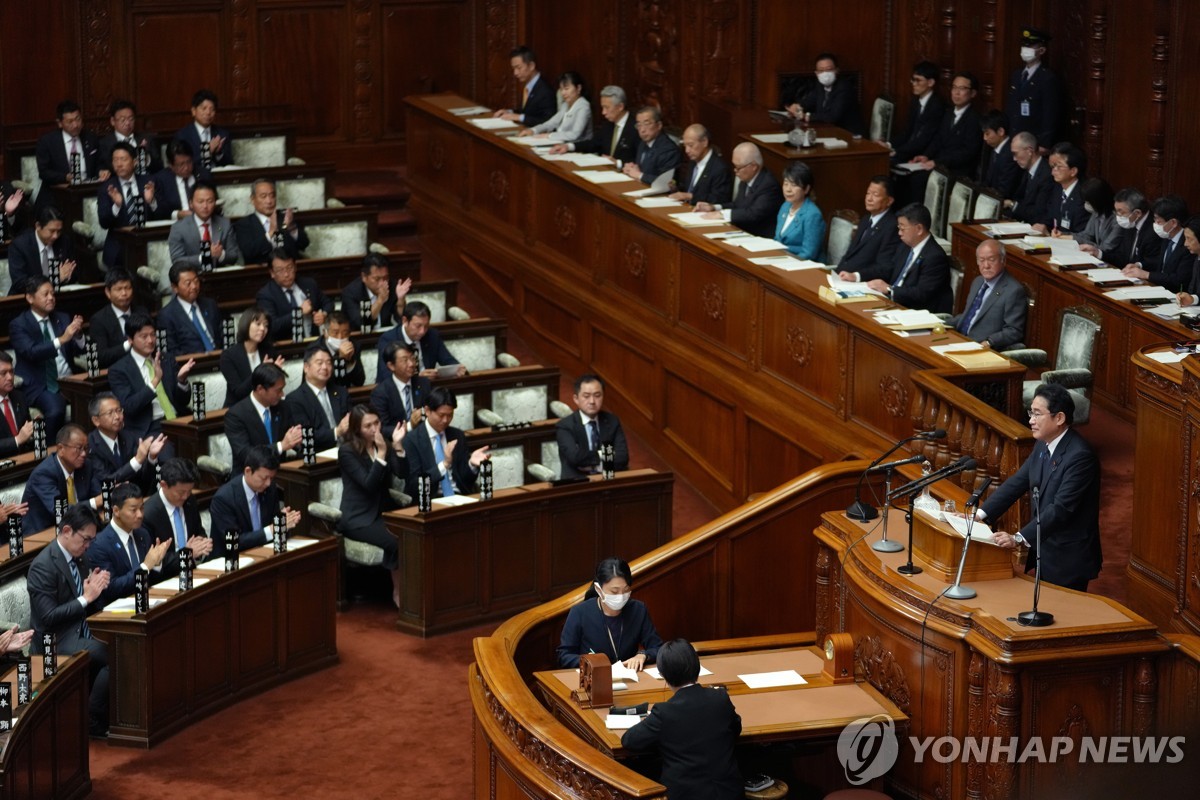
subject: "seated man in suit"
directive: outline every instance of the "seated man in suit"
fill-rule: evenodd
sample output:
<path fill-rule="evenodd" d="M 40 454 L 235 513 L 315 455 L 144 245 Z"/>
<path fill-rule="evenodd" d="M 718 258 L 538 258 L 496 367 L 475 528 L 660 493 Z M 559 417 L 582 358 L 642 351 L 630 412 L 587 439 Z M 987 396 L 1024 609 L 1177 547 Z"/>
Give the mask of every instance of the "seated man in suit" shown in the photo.
<path fill-rule="evenodd" d="M 696 683 L 700 673 L 700 659 L 692 645 L 682 638 L 665 643 L 658 651 L 656 663 L 661 676 L 673 693 L 668 701 L 655 703 L 650 714 L 622 734 L 622 744 L 632 752 L 658 750 L 662 761 L 661 781 L 667 788 L 667 797 L 671 800 L 702 797 L 711 800 L 738 800 L 745 796 L 735 751 L 742 728 L 741 720 L 725 690 Z"/>
<path fill-rule="evenodd" d="M 30 278 L 39 277 L 50 278 L 51 262 L 59 264 L 59 286 L 71 283 L 77 264 L 73 257 L 73 249 L 70 236 L 63 236 L 65 221 L 62 212 L 49 204 L 38 208 L 34 228 L 23 231 L 15 237 L 8 250 L 8 265 L 11 282 L 9 296 L 18 295 L 24 292 L 25 285 Z"/>
<path fill-rule="evenodd" d="M 1081 234 L 1087 226 L 1092 214 L 1086 210 L 1081 181 L 1086 171 L 1086 156 L 1083 151 L 1068 142 L 1062 142 L 1055 146 L 1048 157 L 1051 179 L 1057 185 L 1052 186 L 1047 205 L 1047 217 L 1032 226 L 1043 236 L 1054 233 Z"/>
<path fill-rule="evenodd" d="M 1023 172 L 1014 158 L 1009 135 L 1009 122 L 1004 112 L 993 109 L 982 120 L 982 138 L 987 147 L 982 175 L 982 186 L 996 193 L 1004 200 L 1014 200 Z"/>
<path fill-rule="evenodd" d="M 144 497 L 140 487 L 127 481 L 115 485 L 110 496 L 112 520 L 99 534 L 89 551 L 93 567 L 109 573 L 110 577 L 109 589 L 113 598 L 127 597 L 133 594 L 135 586 L 135 572 L 139 569 L 147 571 L 151 584 L 165 579 L 164 561 L 173 543 L 169 540 L 152 541 L 150 534 L 143 526 L 144 516 Z"/>
<path fill-rule="evenodd" d="M 601 90 L 599 102 L 602 116 L 605 121 L 595 132 L 593 138 L 577 142 L 556 144 L 549 150 L 553 154 L 574 152 L 600 154 L 613 161 L 622 163 L 635 160 L 639 141 L 636 128 L 627 109 L 627 100 L 625 92 L 620 86 L 608 85 Z"/>
<path fill-rule="evenodd" d="M 412 284 L 411 279 L 402 279 L 397 282 L 395 297 L 390 292 L 389 262 L 383 254 L 371 253 L 364 257 L 358 276 L 341 292 L 341 310 L 346 316 L 353 331 L 359 331 L 364 329 L 363 303 L 370 304 L 365 319 L 372 329 L 393 326 L 399 322 L 400 312 L 397 302 L 402 303 Z"/>
<path fill-rule="evenodd" d="M 109 480 L 116 484 L 132 482 L 145 494 L 151 494 L 156 483 L 156 466 L 161 453 L 164 460 L 171 457 L 170 449 L 163 453 L 169 442 L 165 435 L 139 437 L 125 427 L 125 412 L 115 394 L 106 391 L 98 393 L 90 400 L 88 409 L 94 429 L 88 434 L 89 464 L 97 481 Z"/>
<path fill-rule="evenodd" d="M 55 526 L 55 499 L 64 499 L 68 504 L 85 503 L 93 509 L 100 509 L 102 501 L 99 484 L 88 461 L 88 439 L 83 427 L 70 422 L 60 429 L 56 438 L 57 450 L 46 456 L 31 472 L 21 500 L 29 506 L 23 521 L 23 533 L 27 536 Z"/>
<path fill-rule="evenodd" d="M 404 438 L 402 449 L 407 455 L 408 477 L 407 488 L 413 492 L 417 491 L 419 476 L 429 476 L 431 497 L 445 497 L 457 494 L 471 493 L 475 488 L 480 464 L 490 457 L 487 445 L 468 454 L 464 431 L 451 426 L 457 402 L 454 392 L 444 387 L 436 387 L 426 397 L 426 419 Z"/>
<path fill-rule="evenodd" d="M 184 547 L 191 549 L 196 563 L 204 561 L 212 552 L 213 544 L 204 531 L 198 505 L 192 494 L 199 477 L 195 464 L 187 459 L 176 457 L 166 461 L 162 464 L 157 490 L 145 500 L 143 524 L 153 541 L 170 542 L 163 563 L 163 570 L 166 576 L 179 574 L 179 551 Z"/>
<path fill-rule="evenodd" d="M 961 333 L 992 349 L 1000 351 L 1023 347 L 1028 301 L 1025 287 L 1007 272 L 1005 267 L 1006 253 L 1004 245 L 997 240 L 987 239 L 976 247 L 976 260 L 979 274 L 974 280 L 967 295 L 970 299 L 963 313 L 951 317 L 948 323 Z"/>
<path fill-rule="evenodd" d="M 133 306 L 134 289 L 131 275 L 123 269 L 110 269 L 105 277 L 105 294 L 110 303 L 93 314 L 88 323 L 88 334 L 96 344 L 100 367 L 105 370 L 130 350 L 131 344 L 125 330 L 125 323 L 133 312 L 145 312 L 144 308 Z"/>
<path fill-rule="evenodd" d="M 628 469 L 628 445 L 619 420 L 615 415 L 602 409 L 605 385 L 599 376 L 589 373 L 581 376 L 575 381 L 573 399 L 578 412 L 562 419 L 556 425 L 556 436 L 560 465 L 560 478 L 576 478 L 601 472 L 598 449 L 601 445 L 610 444 L 614 446 L 614 470 L 621 471 Z"/>
<path fill-rule="evenodd" d="M 271 254 L 270 269 L 270 280 L 256 294 L 256 304 L 268 312 L 271 318 L 270 337 L 272 341 L 291 341 L 296 339 L 293 329 L 293 309 L 299 309 L 303 317 L 303 339 L 319 335 L 319 327 L 325 323 L 327 314 L 333 310 L 333 302 L 323 294 L 315 280 L 307 277 L 297 277 L 295 260 L 283 249 L 278 248 Z"/>
<path fill-rule="evenodd" d="M 166 217 L 161 211 L 155 195 L 155 185 L 149 176 L 135 174 L 136 158 L 134 146 L 121 142 L 114 145 L 111 157 L 113 165 L 113 174 L 108 180 L 101 184 L 97 192 L 97 206 L 101 228 L 108 230 L 144 225 L 147 221 Z M 103 262 L 109 269 L 124 265 L 124 249 L 117 236 L 110 235 L 106 238 L 103 254 Z"/>
<path fill-rule="evenodd" d="M 62 656 L 84 651 L 88 653 L 92 684 L 88 704 L 90 736 L 104 738 L 108 730 L 108 654 L 106 644 L 92 637 L 86 617 L 99 611 L 116 597 L 110 590 L 110 573 L 93 567 L 88 558 L 89 547 L 97 537 L 99 520 L 94 510 L 82 504 L 69 506 L 63 515 L 61 528 L 54 541 L 40 550 L 31 563 L 27 579 L 35 652 L 41 652 L 43 635 L 54 634 L 56 653 Z"/>
<path fill-rule="evenodd" d="M 680 150 L 668 136 L 662 134 L 662 119 L 660 110 L 653 106 L 643 106 L 636 114 L 636 128 L 641 141 L 638 146 L 634 161 L 625 163 L 623 167 L 624 174 L 651 186 L 660 175 L 672 173 L 681 161 Z"/>
<path fill-rule="evenodd" d="M 979 116 L 972 107 L 978 88 L 978 81 L 971 72 L 957 72 L 953 78 L 951 88 L 952 107 L 945 112 L 933 139 L 923 152 L 912 159 L 926 170 L 933 170 L 940 165 L 953 176 L 962 177 L 972 176 L 978 164 L 982 138 L 982 129 Z M 920 177 L 919 186 L 912 187 L 916 193 L 923 197 L 927 174 L 915 174 L 914 178 Z"/>
<path fill-rule="evenodd" d="M 162 423 L 188 414 L 191 392 L 188 378 L 196 362 L 190 358 L 181 368 L 172 357 L 157 350 L 156 334 L 153 320 L 143 312 L 131 316 L 126 326 L 132 350 L 111 366 L 108 373 L 110 388 L 124 411 L 124 422 L 130 433 L 142 438 L 155 437 L 162 433 Z"/>
<path fill-rule="evenodd" d="M 1169 194 L 1157 199 L 1153 205 L 1153 231 L 1161 241 L 1159 253 L 1152 257 L 1145 254 L 1141 261 L 1127 264 L 1121 269 L 1124 275 L 1153 283 L 1175 292 L 1185 292 L 1191 281 L 1194 258 L 1184 244 L 1184 224 L 1189 217 L 1186 203 L 1180 195 Z"/>
<path fill-rule="evenodd" d="M 881 292 L 897 303 L 910 308 L 928 310 L 935 313 L 951 313 L 953 304 L 953 295 L 950 283 L 950 265 L 948 257 L 929 232 L 931 217 L 926 206 L 914 203 L 905 207 L 898 213 L 897 230 L 902 245 L 891 262 L 882 262 L 854 273 L 840 273 L 844 280 L 866 281 L 871 289 Z"/>
<path fill-rule="evenodd" d="M 1005 481 L 981 506 L 978 515 L 983 519 L 996 520 L 1032 487 L 1039 487 L 1042 563 L 1042 577 L 1047 582 L 1079 591 L 1086 591 L 1088 582 L 1098 576 L 1102 563 L 1099 521 L 1101 468 L 1096 455 L 1085 439 L 1072 428 L 1075 406 L 1070 391 L 1056 384 L 1042 384 L 1037 387 L 1029 412 L 1030 427 L 1037 444 L 1016 473 Z M 1022 544 L 1031 548 L 1026 563 L 1026 572 L 1036 566 L 1036 529 L 1038 517 L 1036 513 L 1018 532 L 995 531 L 995 544 L 1010 549 Z"/>
<path fill-rule="evenodd" d="M 554 87 L 542 78 L 537 67 L 535 53 L 526 45 L 522 45 L 510 51 L 510 64 L 514 78 L 522 85 L 523 103 L 519 109 L 501 109 L 496 111 L 493 116 L 520 123 L 525 127 L 532 127 L 546 121 L 556 113 L 556 96 Z"/>
<path fill-rule="evenodd" d="M 712 219 L 722 218 L 734 225 L 756 236 L 772 239 L 776 227 L 778 211 L 783 202 L 782 190 L 778 180 L 765 168 L 761 151 L 754 143 L 744 142 L 734 148 L 732 160 L 732 174 L 737 179 L 731 204 L 697 202 L 694 209 Z"/>
<path fill-rule="evenodd" d="M 294 208 L 277 209 L 276 186 L 274 181 L 262 177 L 253 183 L 251 197 L 254 213 L 244 216 L 233 225 L 244 264 L 268 264 L 274 249 L 283 248 L 291 258 L 297 259 L 309 245 L 309 240 L 303 228 L 296 220 Z"/>
<path fill-rule="evenodd" d="M 348 390 L 340 384 L 331 381 L 333 366 L 332 358 L 326 349 L 314 345 L 308 348 L 304 354 L 303 383 L 284 400 L 284 414 L 288 424 L 312 428 L 316 450 L 321 451 L 336 447 L 338 441 L 345 433 L 348 424 L 350 407 Z"/>
<path fill-rule="evenodd" d="M 318 338 L 314 346 L 326 350 L 333 361 L 333 373 L 330 381 L 346 388 L 361 386 L 365 385 L 365 369 L 360 358 L 355 344 L 351 338 L 350 324 L 345 312 L 336 310 L 329 313 L 326 319 L 326 334 Z"/>
<path fill-rule="evenodd" d="M 156 187 L 155 191 L 163 214 L 174 221 L 191 215 L 191 197 L 196 181 L 194 174 L 194 161 L 191 147 L 185 142 L 176 140 L 169 145 L 167 150 L 168 166 L 156 173 L 153 178 Z"/>
<path fill-rule="evenodd" d="M 175 297 L 159 312 L 157 323 L 158 329 L 166 331 L 168 355 L 209 352 L 221 349 L 223 328 L 220 309 L 216 301 L 207 297 L 200 297 L 201 281 L 198 267 L 184 262 L 177 262 L 170 267 L 169 278 Z"/>
<path fill-rule="evenodd" d="M 192 191 L 191 206 L 192 216 L 177 220 L 171 227 L 168 237 L 169 252 L 173 265 L 182 262 L 198 268 L 202 273 L 214 268 L 241 263 L 241 253 L 230 222 L 223 216 L 215 215 L 217 194 L 215 185 L 201 181 L 196 183 Z"/>
<path fill-rule="evenodd" d="M 727 204 L 732 196 L 732 173 L 728 166 L 711 148 L 708 129 L 699 124 L 692 124 L 684 131 L 683 140 L 685 155 L 690 163 L 680 166 L 676 171 L 675 185 L 676 189 L 669 197 L 691 204 L 705 203 L 716 204 Z"/>
<path fill-rule="evenodd" d="M 81 107 L 72 100 L 63 100 L 56 108 L 57 130 L 44 134 L 38 139 L 35 152 L 38 171 L 42 184 L 37 201 L 39 206 L 45 205 L 50 195 L 49 186 L 71 183 L 73 174 L 80 183 L 91 180 L 106 180 L 110 174 L 99 166 L 98 140 L 91 132 L 84 130 L 84 121 Z"/>
<path fill-rule="evenodd" d="M 136 175 L 149 177 L 161 170 L 163 166 L 158 145 L 153 136 L 145 132 L 139 133 L 135 132 L 136 118 L 136 108 L 130 100 L 118 99 L 111 103 L 109 109 L 112 131 L 99 139 L 99 165 L 101 169 L 112 170 L 111 158 L 114 146 L 119 143 L 128 143 L 134 150 Z"/>
<path fill-rule="evenodd" d="M 251 395 L 228 408 L 225 417 L 225 430 L 232 452 L 233 474 L 239 474 L 244 466 L 245 456 L 250 447 L 263 444 L 273 445 L 280 456 L 299 445 L 302 438 L 301 425 L 292 425 L 285 429 L 284 415 L 281 406 L 287 376 L 281 367 L 269 362 L 255 367 L 251 379 Z"/>
<path fill-rule="evenodd" d="M 856 135 L 863 135 L 862 117 L 853 83 L 848 80 L 840 80 L 836 55 L 824 51 L 816 57 L 814 74 L 817 83 L 801 88 L 792 98 L 784 98 L 784 106 L 792 117 L 798 117 L 802 113 L 808 114 L 811 122 L 841 127 Z"/>
<path fill-rule="evenodd" d="M 174 139 L 187 143 L 191 149 L 198 175 L 203 178 L 209 177 L 213 167 L 233 164 L 232 154 L 232 138 L 227 130 L 214 125 L 217 109 L 217 97 L 211 90 L 201 89 L 194 94 L 191 103 L 191 111 L 193 122 L 178 131 Z"/>
<path fill-rule="evenodd" d="M 239 552 L 268 544 L 274 537 L 274 515 L 282 510 L 286 517 L 286 527 L 289 531 L 295 528 L 301 517 L 300 511 L 283 506 L 283 493 L 273 482 L 280 465 L 279 457 L 270 445 L 258 445 L 247 449 L 244 467 L 240 475 L 235 475 L 215 492 L 210 507 L 211 523 L 210 538 L 216 545 L 218 556 L 225 556 L 225 535 L 227 531 L 238 531 Z"/>
<path fill-rule="evenodd" d="M 28 403 L 22 391 L 15 387 L 13 357 L 6 351 L 0 349 L 0 457 L 6 458 L 31 448 L 30 441 L 33 434 L 33 424 L 29 416 Z"/>
<path fill-rule="evenodd" d="M 897 231 L 897 222 L 893 207 L 895 195 L 891 178 L 885 174 L 873 177 L 868 185 L 865 198 L 865 214 L 860 220 L 850 245 L 838 264 L 839 274 L 849 281 L 854 273 L 871 269 L 879 264 L 891 264 L 895 259 L 895 253 L 900 244 Z"/>
<path fill-rule="evenodd" d="M 415 349 L 406 343 L 393 341 L 388 344 L 381 357 L 381 362 L 385 362 L 389 375 L 377 382 L 370 395 L 370 406 L 379 415 L 383 432 L 389 437 L 398 425 L 404 425 L 407 431 L 414 430 L 421 420 L 421 411 L 432 389 L 430 381 L 418 373 Z"/>
<path fill-rule="evenodd" d="M 1023 172 L 1015 197 L 1011 200 L 1005 200 L 1003 206 L 1007 214 L 1014 219 L 1033 225 L 1047 219 L 1054 184 L 1051 176 L 1048 162 L 1038 153 L 1036 136 L 1024 131 L 1013 136 L 1011 146 L 1014 159 Z"/>
<path fill-rule="evenodd" d="M 46 434 L 48 439 L 56 435 L 65 418 L 66 402 L 59 390 L 58 380 L 73 373 L 73 359 L 82 352 L 84 342 L 82 335 L 83 318 L 77 315 L 72 318 L 56 310 L 56 297 L 49 279 L 34 276 L 25 282 L 25 296 L 29 308 L 9 324 L 10 343 L 16 355 L 16 372 L 23 382 L 23 390 L 31 405 L 41 410 L 46 420 Z"/>
<path fill-rule="evenodd" d="M 458 365 L 454 377 L 461 377 L 467 373 L 466 369 L 448 350 L 438 331 L 430 326 L 431 311 L 427 305 L 419 300 L 404 304 L 400 325 L 380 336 L 377 345 L 381 354 L 385 353 L 388 345 L 393 342 L 402 342 L 414 347 L 418 361 L 418 369 L 424 377 L 431 378 L 437 375 L 437 366 Z M 378 362 L 376 383 L 384 380 L 387 374 L 386 360 L 381 357 Z"/>
<path fill-rule="evenodd" d="M 1153 262 L 1160 256 L 1163 241 L 1154 231 L 1150 203 L 1141 191 L 1132 187 L 1125 187 L 1114 194 L 1114 219 L 1122 233 L 1117 246 L 1108 252 L 1093 244 L 1081 244 L 1080 249 L 1119 268 L 1144 261 Z"/>
<path fill-rule="evenodd" d="M 945 112 L 945 106 L 935 90 L 939 71 L 937 65 L 926 60 L 915 65 L 910 81 L 913 97 L 910 105 L 907 128 L 892 145 L 893 152 L 891 158 L 893 164 L 909 163 L 928 148 L 937 133 Z"/>

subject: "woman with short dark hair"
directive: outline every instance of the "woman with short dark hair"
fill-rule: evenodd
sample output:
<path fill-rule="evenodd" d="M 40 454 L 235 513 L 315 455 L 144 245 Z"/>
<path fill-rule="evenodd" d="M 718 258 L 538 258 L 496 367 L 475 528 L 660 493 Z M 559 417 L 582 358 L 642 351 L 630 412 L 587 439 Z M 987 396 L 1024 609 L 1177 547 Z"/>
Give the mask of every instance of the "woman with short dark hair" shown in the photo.
<path fill-rule="evenodd" d="M 570 610 L 562 634 L 557 656 L 560 666 L 568 668 L 578 667 L 581 655 L 592 653 L 604 653 L 612 663 L 621 662 L 627 667 L 636 671 L 641 670 L 645 664 L 654 662 L 661 643 L 644 603 L 630 599 L 633 581 L 629 564 L 612 556 L 598 563 L 592 584 L 585 594 L 585 599 Z"/>

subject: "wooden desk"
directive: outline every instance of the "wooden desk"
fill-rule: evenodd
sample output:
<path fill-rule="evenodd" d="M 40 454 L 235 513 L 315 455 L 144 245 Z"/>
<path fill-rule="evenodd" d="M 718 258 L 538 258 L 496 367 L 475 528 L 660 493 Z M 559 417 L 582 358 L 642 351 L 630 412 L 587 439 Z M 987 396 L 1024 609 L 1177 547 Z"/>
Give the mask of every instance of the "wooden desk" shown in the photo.
<path fill-rule="evenodd" d="M 90 690 L 90 674 L 87 655 L 82 653 L 59 658 L 57 675 L 49 679 L 43 677 L 41 656 L 31 658 L 33 698 L 28 704 L 13 707 L 15 725 L 12 731 L 0 736 L 0 800 L 19 800 L 26 798 L 53 800 L 72 800 L 84 797 L 91 792 L 88 726 L 88 702 Z M 16 693 L 16 667 L 12 666 L 0 678 L 12 686 L 14 702 Z"/>
<path fill-rule="evenodd" d="M 276 557 L 268 546 L 244 552 L 256 563 L 225 575 L 219 565 L 197 569 L 194 576 L 210 580 L 182 595 L 173 596 L 174 578 L 150 589 L 151 597 L 171 597 L 142 615 L 102 611 L 88 619 L 93 634 L 108 643 L 110 656 L 110 744 L 148 748 L 217 710 L 283 682 L 337 663 L 335 611 L 338 545 L 335 537 L 321 537 L 314 543 Z"/>
<path fill-rule="evenodd" d="M 421 514 L 413 507 L 384 514 L 389 531 L 398 537 L 404 573 L 397 629 L 424 637 L 505 617 L 557 595 L 590 573 L 599 560 L 616 552 L 626 557 L 647 552 L 669 540 L 671 530 L 673 474 L 648 470 L 621 472 L 610 482 L 599 479 L 556 487 L 540 482 L 497 492 L 490 502 L 451 507 L 436 505 L 431 513 Z"/>
<path fill-rule="evenodd" d="M 753 743 L 836 738 L 847 724 L 857 719 L 882 714 L 902 723 L 908 717 L 867 682 L 835 685 L 822 673 L 823 657 L 818 647 L 811 647 L 701 655 L 701 665 L 713 673 L 699 677 L 699 684 L 725 686 L 742 722 L 741 740 Z M 578 686 L 578 669 L 534 672 L 535 689 L 556 718 L 606 755 L 620 760 L 634 755 L 621 744 L 623 731 L 607 729 L 605 722 L 609 709 L 583 709 L 570 695 Z M 668 700 L 672 693 L 664 681 L 642 671 L 638 683 L 628 683 L 628 690 L 614 692 L 614 703 L 624 706 L 649 702 L 654 704 Z M 804 686 L 761 689 L 749 689 L 737 675 L 794 669 L 808 682 Z M 707 643 L 719 649 L 721 642 Z"/>

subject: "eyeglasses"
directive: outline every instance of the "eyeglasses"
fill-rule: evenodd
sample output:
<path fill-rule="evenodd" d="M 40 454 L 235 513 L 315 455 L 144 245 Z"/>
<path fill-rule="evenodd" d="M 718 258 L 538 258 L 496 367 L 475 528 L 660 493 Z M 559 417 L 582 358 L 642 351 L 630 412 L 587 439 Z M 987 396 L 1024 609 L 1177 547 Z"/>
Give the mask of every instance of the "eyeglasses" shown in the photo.
<path fill-rule="evenodd" d="M 1053 416 L 1048 412 L 1032 408 L 1027 409 L 1027 414 L 1030 419 L 1037 419 L 1048 416 Z"/>
<path fill-rule="evenodd" d="M 71 531 L 86 543 L 89 544 L 94 541 L 98 535 L 86 536 L 76 531 Z"/>
<path fill-rule="evenodd" d="M 73 444 L 60 445 L 60 449 L 70 449 L 75 450 L 82 454 L 86 454 L 90 452 L 89 446 L 85 444 L 81 445 Z"/>
<path fill-rule="evenodd" d="M 733 163 L 732 168 L 734 172 L 738 172 L 753 165 L 755 162 L 748 162 L 740 165 L 734 164 Z"/>

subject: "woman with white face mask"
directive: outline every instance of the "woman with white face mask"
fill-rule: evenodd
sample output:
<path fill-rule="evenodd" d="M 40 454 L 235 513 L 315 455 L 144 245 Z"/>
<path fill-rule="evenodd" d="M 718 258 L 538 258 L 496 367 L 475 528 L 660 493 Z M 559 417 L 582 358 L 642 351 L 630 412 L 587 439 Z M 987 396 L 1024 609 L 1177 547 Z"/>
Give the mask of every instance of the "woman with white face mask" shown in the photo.
<path fill-rule="evenodd" d="M 568 615 L 556 653 L 559 664 L 565 668 L 578 667 L 581 655 L 592 653 L 604 653 L 611 663 L 621 662 L 628 668 L 639 671 L 648 663 L 652 663 L 662 642 L 643 603 L 630 598 L 632 587 L 632 573 L 626 561 L 613 557 L 602 560 L 597 567 L 593 582 L 585 594 L 584 600 L 572 608 Z"/>
<path fill-rule="evenodd" d="M 1085 209 L 1090 216 L 1084 229 L 1077 234 L 1057 233 L 1058 238 L 1074 238 L 1080 245 L 1081 250 L 1087 250 L 1088 246 L 1100 252 L 1114 252 L 1119 245 L 1122 237 L 1122 229 L 1118 224 L 1114 209 L 1113 190 L 1107 182 L 1099 178 L 1091 177 L 1082 181 L 1078 190 L 1082 192 Z"/>

